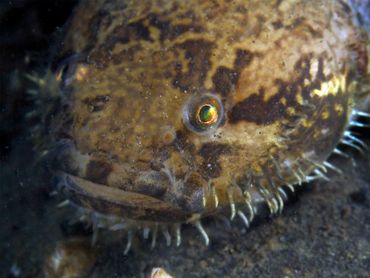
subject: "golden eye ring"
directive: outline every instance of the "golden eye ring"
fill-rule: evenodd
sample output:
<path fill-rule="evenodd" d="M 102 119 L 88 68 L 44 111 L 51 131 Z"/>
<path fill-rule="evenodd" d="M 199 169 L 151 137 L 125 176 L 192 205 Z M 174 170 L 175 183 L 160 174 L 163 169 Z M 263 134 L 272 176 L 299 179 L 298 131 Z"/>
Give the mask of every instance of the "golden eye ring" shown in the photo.
<path fill-rule="evenodd" d="M 217 109 L 213 104 L 207 103 L 208 104 L 204 104 L 199 107 L 196 113 L 196 118 L 198 123 L 205 126 L 210 126 L 217 122 L 218 118 L 218 113 Z"/>

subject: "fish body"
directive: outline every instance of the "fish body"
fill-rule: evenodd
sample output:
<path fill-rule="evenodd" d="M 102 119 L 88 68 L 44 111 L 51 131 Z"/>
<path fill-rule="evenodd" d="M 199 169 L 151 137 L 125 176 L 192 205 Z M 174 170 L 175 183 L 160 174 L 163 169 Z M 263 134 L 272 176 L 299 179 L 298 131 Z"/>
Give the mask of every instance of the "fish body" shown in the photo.
<path fill-rule="evenodd" d="M 55 174 L 58 178 L 59 187 L 74 204 L 96 214 L 110 225 L 124 223 L 125 229 L 152 228 L 160 224 L 177 227 L 183 223 L 193 223 L 205 235 L 199 221 L 202 217 L 228 213 L 233 218 L 238 215 L 248 226 L 262 203 L 274 214 L 280 212 L 287 197 L 286 190 L 293 190 L 298 185 L 324 176 L 324 168 L 330 165 L 326 161 L 346 135 L 353 136 L 346 130 L 360 112 L 355 108 L 361 100 L 368 99 L 369 57 L 368 36 L 350 2 L 324 0 L 240 1 L 181 1 L 177 0 L 131 1 L 90 0 L 81 2 L 67 26 L 63 41 L 53 63 L 53 79 L 57 84 L 58 105 L 47 118 L 48 139 L 55 150 Z M 356 144 L 357 140 L 347 136 L 347 142 Z"/>

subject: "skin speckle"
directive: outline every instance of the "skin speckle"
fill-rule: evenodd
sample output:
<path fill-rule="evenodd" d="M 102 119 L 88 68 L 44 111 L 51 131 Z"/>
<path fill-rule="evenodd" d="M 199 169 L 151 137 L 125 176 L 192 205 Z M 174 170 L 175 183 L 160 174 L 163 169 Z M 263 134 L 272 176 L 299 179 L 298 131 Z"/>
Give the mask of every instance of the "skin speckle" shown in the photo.
<path fill-rule="evenodd" d="M 335 105 L 335 110 L 338 114 L 342 114 L 343 113 L 343 109 L 342 105 L 338 104 Z"/>
<path fill-rule="evenodd" d="M 328 111 L 323 111 L 321 115 L 322 119 L 325 120 L 329 118 L 330 114 Z"/>
<path fill-rule="evenodd" d="M 303 105 L 304 101 L 304 100 L 301 94 L 297 94 L 296 99 L 297 103 L 301 105 Z"/>

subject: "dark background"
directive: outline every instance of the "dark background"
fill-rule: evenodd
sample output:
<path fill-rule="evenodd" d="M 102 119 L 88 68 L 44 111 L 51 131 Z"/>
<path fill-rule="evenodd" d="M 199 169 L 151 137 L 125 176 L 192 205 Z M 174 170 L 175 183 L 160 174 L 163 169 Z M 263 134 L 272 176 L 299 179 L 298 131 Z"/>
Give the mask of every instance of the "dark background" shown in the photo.
<path fill-rule="evenodd" d="M 13 1 L 0 1 L 0 198 L 0 277 L 61 277 L 47 270 L 47 263 L 56 246 L 63 243 L 70 252 L 70 258 L 82 263 L 86 259 L 89 266 L 86 271 L 80 271 L 82 277 L 144 277 L 152 267 L 161 266 L 176 277 L 369 277 L 370 261 L 370 162 L 369 151 L 362 155 L 349 151 L 354 160 L 332 157 L 332 161 L 344 171 L 343 176 L 329 171 L 331 182 L 316 182 L 305 186 L 292 196 L 282 215 L 277 217 L 258 219 L 247 232 L 239 221 L 230 225 L 209 220 L 206 226 L 211 238 L 211 245 L 207 248 L 194 228 L 186 226 L 183 232 L 183 244 L 178 248 L 165 246 L 163 237 L 153 251 L 148 248 L 149 243 L 142 240 L 135 240 L 132 250 L 127 256 L 123 255 L 126 240 L 105 240 L 113 237 L 103 233 L 94 249 L 84 244 L 86 240 L 90 240 L 91 230 L 78 223 L 71 224 L 74 215 L 73 208 L 58 209 L 57 204 L 64 199 L 52 194 L 50 182 L 39 164 L 33 162 L 39 157 L 33 150 L 29 136 L 33 123 L 25 119 L 25 115 L 33 109 L 33 102 L 26 92 L 34 85 L 24 77 L 27 73 L 42 74 L 46 69 L 54 48 L 58 44 L 63 27 L 78 0 L 53 1 L 29 0 Z M 78 244 L 68 242 L 78 239 Z M 359 130 L 364 138 L 366 132 Z M 86 258 L 86 252 L 92 256 Z"/>

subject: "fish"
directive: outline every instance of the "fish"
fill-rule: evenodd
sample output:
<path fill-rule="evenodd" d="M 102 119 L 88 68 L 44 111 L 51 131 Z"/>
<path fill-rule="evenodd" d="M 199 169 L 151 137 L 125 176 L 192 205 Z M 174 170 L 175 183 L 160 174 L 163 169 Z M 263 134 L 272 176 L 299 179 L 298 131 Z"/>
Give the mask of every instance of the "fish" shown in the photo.
<path fill-rule="evenodd" d="M 173 237 L 177 247 L 181 242 L 181 226 L 189 223 L 199 231 L 206 245 L 211 241 L 201 221 L 207 217 L 227 216 L 232 220 L 237 218 L 248 227 L 255 217 L 265 210 L 271 215 L 280 214 L 290 194 L 299 186 L 317 179 L 329 179 L 327 171 L 342 172 L 327 159 L 334 154 L 347 156 L 341 145 L 363 153 L 368 147 L 350 128 L 369 128 L 359 118 L 370 118 L 369 61 L 370 46 L 365 16 L 356 9 L 356 1 L 300 0 L 257 1 L 153 0 L 131 1 L 89 0 L 80 3 L 66 26 L 41 92 L 47 101 L 41 101 L 42 151 L 52 157 L 50 164 L 58 191 L 97 228 L 126 231 L 128 239 L 125 253 L 130 251 L 132 238 L 140 231 L 155 247 L 157 236 L 161 232 L 169 246 Z"/>

